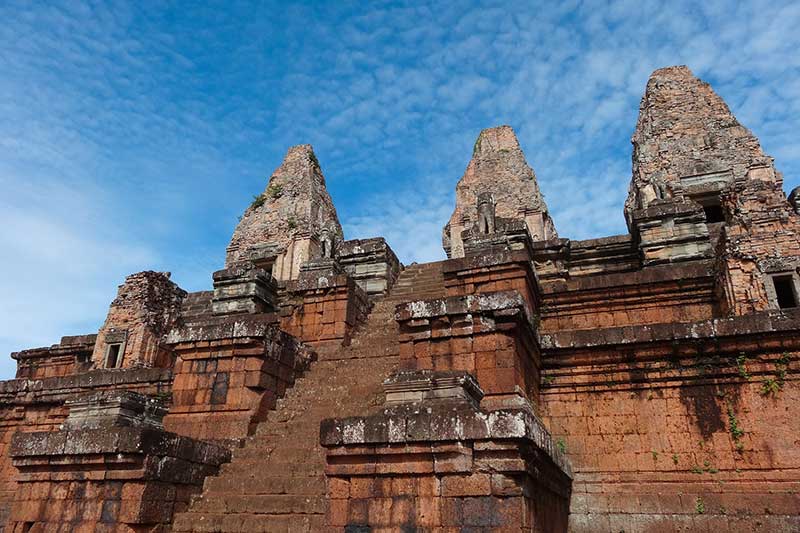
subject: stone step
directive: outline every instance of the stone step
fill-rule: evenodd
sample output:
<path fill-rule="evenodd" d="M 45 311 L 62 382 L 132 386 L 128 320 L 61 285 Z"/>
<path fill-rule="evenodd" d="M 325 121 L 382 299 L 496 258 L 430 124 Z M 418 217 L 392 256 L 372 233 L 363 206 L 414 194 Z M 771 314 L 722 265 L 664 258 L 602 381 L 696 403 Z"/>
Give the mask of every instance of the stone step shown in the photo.
<path fill-rule="evenodd" d="M 207 510 L 212 512 L 239 513 L 268 514 L 280 515 L 287 514 L 324 514 L 326 505 L 324 495 L 281 494 L 258 494 L 232 495 L 221 495 L 213 499 L 213 504 L 207 507 Z"/>
<path fill-rule="evenodd" d="M 173 526 L 173 531 L 180 532 L 216 532 L 220 533 L 237 532 L 262 533 L 307 533 L 324 531 L 324 514 L 259 514 L 245 513 L 237 514 L 205 512 L 201 513 L 188 512 L 178 516 Z"/>
<path fill-rule="evenodd" d="M 350 346 L 326 351 L 294 385 L 241 448 L 235 450 L 233 460 L 221 468 L 219 476 L 206 480 L 202 495 L 192 501 L 189 511 L 176 516 L 174 531 L 323 531 L 325 507 L 325 451 L 319 444 L 319 423 L 324 418 L 362 414 L 382 402 L 382 382 L 398 364 L 399 332 L 394 316 L 397 305 L 406 302 L 444 297 L 445 292 L 440 262 L 407 267 L 387 297 L 376 303 L 366 321 L 355 332 Z"/>
<path fill-rule="evenodd" d="M 220 496 L 240 494 L 266 495 L 270 494 L 277 495 L 284 494 L 307 495 L 318 495 L 320 488 L 325 482 L 323 470 L 305 475 L 299 473 L 289 476 L 264 476 L 260 470 L 251 470 L 240 475 L 214 478 L 205 488 L 205 495 L 210 500 Z"/>

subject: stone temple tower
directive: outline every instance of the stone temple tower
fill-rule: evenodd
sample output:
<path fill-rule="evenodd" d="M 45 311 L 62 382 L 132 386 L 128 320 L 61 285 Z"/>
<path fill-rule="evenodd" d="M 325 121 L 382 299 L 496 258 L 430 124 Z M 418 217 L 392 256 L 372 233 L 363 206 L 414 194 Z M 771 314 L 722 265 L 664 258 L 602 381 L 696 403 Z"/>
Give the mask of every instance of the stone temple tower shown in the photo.
<path fill-rule="evenodd" d="M 744 177 L 752 165 L 771 164 L 771 159 L 764 154 L 757 138 L 735 118 L 726 104 L 709 85 L 698 78 L 684 65 L 656 70 L 650 77 L 640 107 L 640 112 L 633 139 L 633 176 L 625 206 L 626 212 L 648 207 L 655 201 L 673 198 L 690 199 L 700 203 L 712 222 L 719 221 L 719 192 L 734 179 Z"/>
<path fill-rule="evenodd" d="M 481 222 L 481 212 L 488 206 L 500 222 L 491 229 L 484 225 L 483 230 L 476 228 L 479 232 L 485 232 L 489 229 L 501 230 L 503 220 L 523 221 L 534 242 L 556 238 L 557 234 L 538 186 L 534 172 L 527 162 L 514 132 L 510 126 L 500 126 L 483 130 L 478 137 L 474 146 L 472 158 L 464 174 L 456 186 L 456 207 L 443 231 L 443 246 L 449 258 L 463 257 L 465 253 L 462 232 L 471 229 Z"/>
<path fill-rule="evenodd" d="M 772 158 L 764 153 L 757 138 L 734 117 L 729 108 L 708 84 L 699 79 L 684 65 L 656 70 L 651 76 L 641 103 L 639 117 L 633 139 L 632 178 L 625 208 L 626 218 L 644 266 L 689 261 L 716 256 L 717 282 L 720 309 L 727 314 L 739 314 L 779 307 L 779 300 L 797 300 L 800 290 L 797 268 L 800 264 L 800 248 L 797 243 L 798 220 L 782 189 L 783 177 L 774 167 Z"/>
<path fill-rule="evenodd" d="M 273 277 L 278 280 L 289 280 L 298 278 L 301 263 L 323 256 L 322 242 L 338 242 L 342 240 L 342 231 L 334 205 L 326 188 L 325 179 L 311 145 L 300 145 L 289 148 L 282 164 L 273 173 L 265 190 L 246 211 L 235 230 L 227 250 L 226 267 L 243 262 L 254 262 L 258 266 L 272 272 Z"/>

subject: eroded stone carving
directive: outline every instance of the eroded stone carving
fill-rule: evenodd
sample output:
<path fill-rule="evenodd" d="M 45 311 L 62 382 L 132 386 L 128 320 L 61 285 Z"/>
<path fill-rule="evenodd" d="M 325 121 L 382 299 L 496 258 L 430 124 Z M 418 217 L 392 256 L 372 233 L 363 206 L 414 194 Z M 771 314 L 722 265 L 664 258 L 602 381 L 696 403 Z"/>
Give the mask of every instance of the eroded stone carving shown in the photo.
<path fill-rule="evenodd" d="M 480 233 L 486 234 L 495 233 L 495 209 L 494 200 L 491 193 L 484 192 L 478 195 L 478 224 Z"/>
<path fill-rule="evenodd" d="M 793 209 L 794 209 L 795 213 L 800 214 L 800 187 L 795 187 L 788 196 L 788 200 Z"/>

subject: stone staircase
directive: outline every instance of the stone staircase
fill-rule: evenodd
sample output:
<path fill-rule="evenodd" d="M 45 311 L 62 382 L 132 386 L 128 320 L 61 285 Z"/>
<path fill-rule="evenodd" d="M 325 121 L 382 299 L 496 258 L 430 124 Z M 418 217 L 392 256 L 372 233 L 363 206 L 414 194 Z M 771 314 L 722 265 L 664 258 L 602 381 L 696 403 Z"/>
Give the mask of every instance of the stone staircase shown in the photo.
<path fill-rule="evenodd" d="M 222 467 L 219 476 L 206 479 L 202 495 L 195 498 L 186 512 L 175 516 L 173 531 L 234 532 L 306 532 L 323 531 L 326 511 L 324 467 L 325 453 L 319 442 L 319 424 L 325 418 L 363 414 L 382 404 L 382 381 L 396 368 L 398 361 L 398 328 L 393 316 L 397 304 L 414 300 L 444 297 L 442 262 L 410 265 L 404 270 L 388 296 L 375 304 L 371 313 L 348 347 L 321 353 L 320 357 L 286 395 L 242 447 L 234 451 L 233 460 Z"/>

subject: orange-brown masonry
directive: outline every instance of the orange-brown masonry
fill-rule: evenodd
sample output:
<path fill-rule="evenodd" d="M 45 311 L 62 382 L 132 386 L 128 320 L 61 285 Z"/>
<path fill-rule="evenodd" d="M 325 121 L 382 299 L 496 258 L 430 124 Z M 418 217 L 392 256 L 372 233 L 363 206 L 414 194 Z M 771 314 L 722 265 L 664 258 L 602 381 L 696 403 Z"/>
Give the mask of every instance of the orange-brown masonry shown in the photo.
<path fill-rule="evenodd" d="M 481 131 L 469 166 L 457 186 L 455 210 L 442 235 L 448 260 L 403 267 L 383 238 L 345 241 L 311 146 L 293 147 L 238 226 L 227 250 L 226 268 L 213 274 L 210 290 L 186 294 L 164 274 L 146 271 L 126 278 L 98 334 L 63 338 L 59 345 L 17 352 L 18 378 L 0 383 L 0 524 L 14 533 L 56 530 L 252 532 L 300 531 L 547 532 L 800 531 L 800 230 L 796 191 L 788 202 L 781 174 L 713 89 L 682 66 L 656 70 L 646 86 L 635 131 L 630 193 L 624 208 L 630 234 L 580 241 L 559 238 L 512 128 L 505 126 Z"/>

